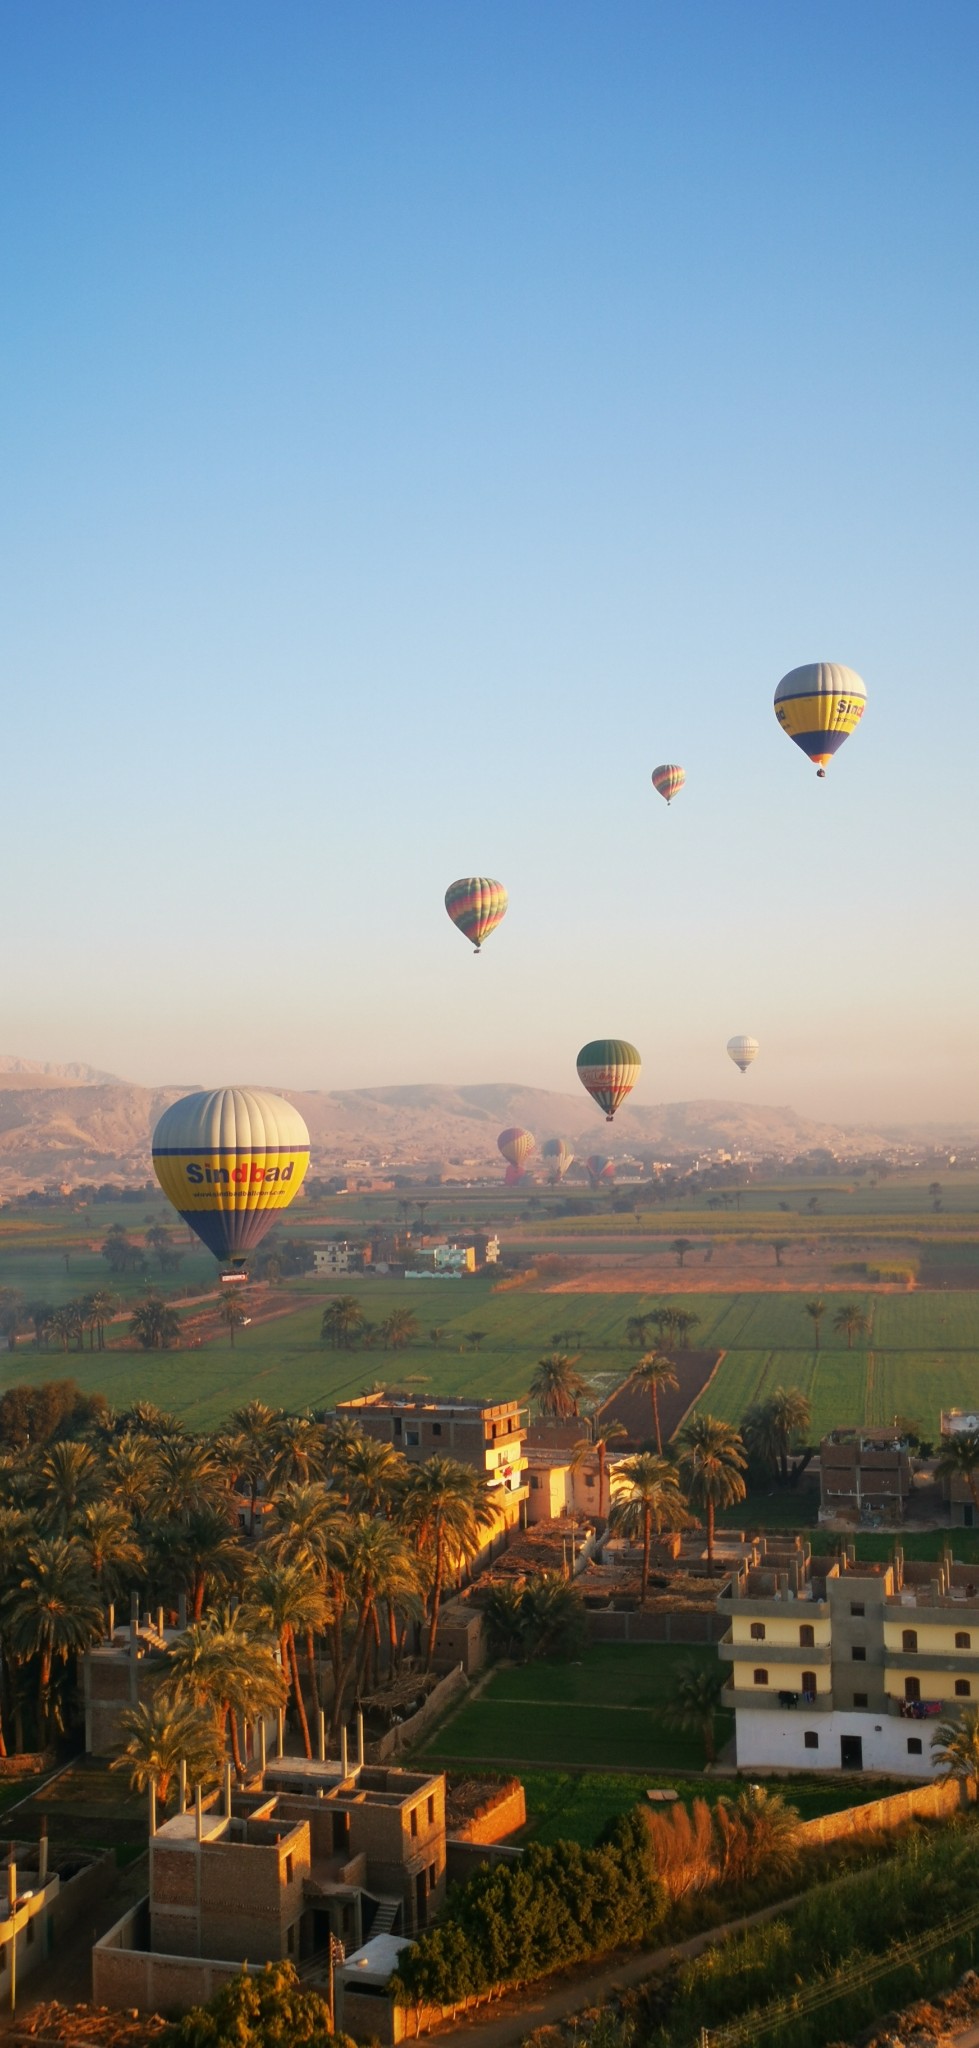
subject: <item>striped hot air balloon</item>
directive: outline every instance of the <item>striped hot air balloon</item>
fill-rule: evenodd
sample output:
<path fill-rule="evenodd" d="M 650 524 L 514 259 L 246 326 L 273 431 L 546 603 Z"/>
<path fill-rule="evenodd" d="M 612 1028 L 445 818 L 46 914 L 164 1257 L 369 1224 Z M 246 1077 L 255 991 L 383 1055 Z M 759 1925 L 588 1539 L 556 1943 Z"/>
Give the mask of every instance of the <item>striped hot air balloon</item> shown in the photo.
<path fill-rule="evenodd" d="M 499 882 L 486 877 L 466 877 L 453 882 L 445 893 L 445 906 L 451 920 L 473 944 L 475 953 L 479 952 L 484 941 L 499 925 L 507 911 L 508 895 L 506 888 Z"/>
<path fill-rule="evenodd" d="M 675 764 L 663 764 L 653 770 L 651 779 L 654 788 L 665 800 L 668 806 L 673 798 L 685 784 L 686 774 L 682 766 Z"/>
<path fill-rule="evenodd" d="M 796 668 L 784 676 L 775 691 L 774 710 L 782 728 L 816 766 L 819 778 L 824 778 L 827 764 L 860 721 L 866 705 L 866 688 L 860 676 L 846 666 L 830 663 L 810 663 Z"/>
<path fill-rule="evenodd" d="M 521 1177 L 527 1161 L 535 1149 L 536 1141 L 532 1133 L 521 1127 L 509 1127 L 499 1134 L 497 1142 L 498 1148 L 508 1165 L 507 1184 L 511 1184 Z"/>
<path fill-rule="evenodd" d="M 585 1164 L 591 1185 L 596 1187 L 604 1183 L 609 1183 L 614 1179 L 615 1167 L 614 1162 L 609 1156 L 594 1154 L 586 1159 Z"/>
<path fill-rule="evenodd" d="M 757 1039 L 747 1035 L 736 1035 L 728 1041 L 726 1049 L 729 1056 L 743 1074 L 758 1055 L 760 1048 Z"/>
<path fill-rule="evenodd" d="M 551 1138 L 544 1143 L 541 1149 L 541 1157 L 548 1163 L 550 1183 L 555 1186 L 561 1181 L 573 1162 L 575 1155 L 571 1146 L 561 1138 Z"/>
<path fill-rule="evenodd" d="M 608 1039 L 589 1042 L 580 1051 L 577 1060 L 578 1076 L 587 1091 L 605 1111 L 607 1121 L 611 1122 L 617 1109 L 632 1090 L 641 1070 L 640 1054 L 632 1044 L 623 1040 Z"/>
<path fill-rule="evenodd" d="M 187 1095 L 166 1109 L 152 1135 L 153 1170 L 165 1194 L 182 1219 L 215 1255 L 238 1271 L 297 1193 L 309 1163 L 309 1133 L 298 1111 L 281 1097 L 265 1091 L 230 1087 Z"/>

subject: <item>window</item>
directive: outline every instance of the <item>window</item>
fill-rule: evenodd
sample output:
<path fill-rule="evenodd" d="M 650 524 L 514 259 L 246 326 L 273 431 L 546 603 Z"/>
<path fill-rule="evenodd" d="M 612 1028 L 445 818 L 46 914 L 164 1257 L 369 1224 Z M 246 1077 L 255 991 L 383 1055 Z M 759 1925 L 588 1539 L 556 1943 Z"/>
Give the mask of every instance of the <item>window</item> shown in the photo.
<path fill-rule="evenodd" d="M 971 1694 L 971 1685 L 969 1679 L 956 1679 L 954 1689 L 956 1697 L 969 1697 Z"/>
<path fill-rule="evenodd" d="M 851 1656 L 853 1661 L 866 1661 L 866 1647 L 862 1645 L 853 1645 L 851 1651 Z"/>
<path fill-rule="evenodd" d="M 907 1739 L 907 1750 L 908 1754 L 917 1755 L 922 1755 L 922 1738 L 912 1737 Z"/>
<path fill-rule="evenodd" d="M 756 1686 L 767 1686 L 768 1682 L 768 1672 L 766 1669 L 756 1668 L 753 1675 L 753 1681 Z"/>
<path fill-rule="evenodd" d="M 819 1737 L 817 1731 L 808 1730 L 804 1732 L 804 1746 L 808 1749 L 815 1749 L 819 1747 Z"/>
<path fill-rule="evenodd" d="M 537 1475 L 531 1475 L 530 1480 L 530 1486 L 532 1490 L 539 1490 L 541 1481 Z"/>
<path fill-rule="evenodd" d="M 293 1883 L 294 1869 L 294 1859 L 292 1853 L 288 1853 L 285 1859 L 285 1881 L 287 1885 Z"/>
<path fill-rule="evenodd" d="M 439 1421 L 432 1424 L 432 1432 L 433 1436 L 441 1436 L 442 1432 L 442 1425 Z"/>
<path fill-rule="evenodd" d="M 902 1633 L 902 1650 L 905 1652 L 916 1652 L 918 1647 L 918 1640 L 917 1631 L 913 1629 L 905 1629 Z"/>
<path fill-rule="evenodd" d="M 427 1813 L 429 1825 L 433 1825 L 435 1820 L 435 1800 L 434 1795 L 430 1795 L 427 1801 Z"/>
<path fill-rule="evenodd" d="M 417 1809 L 412 1809 L 410 1816 L 410 1830 L 412 1837 L 416 1837 L 418 1832 L 418 1818 Z"/>
<path fill-rule="evenodd" d="M 813 1671 L 806 1671 L 804 1670 L 801 1675 L 801 1689 L 804 1694 L 815 1696 L 817 1689 L 816 1673 Z"/>
<path fill-rule="evenodd" d="M 906 1676 L 904 1684 L 904 1695 L 906 1700 L 913 1701 L 919 1701 L 921 1697 L 921 1690 L 919 1678 Z"/>
<path fill-rule="evenodd" d="M 290 1955 L 294 1952 L 295 1940 L 295 1930 L 294 1926 L 290 1926 L 287 1930 L 287 1951 Z"/>
<path fill-rule="evenodd" d="M 429 1868 L 428 1872 L 429 1884 L 429 1889 L 434 1889 L 437 1883 L 437 1866 L 433 1863 Z"/>
<path fill-rule="evenodd" d="M 868 1694 L 862 1692 L 854 1694 L 854 1709 L 865 1709 L 868 1705 Z"/>
<path fill-rule="evenodd" d="M 417 1428 L 413 1430 L 409 1429 L 406 1433 L 406 1441 L 409 1446 L 418 1446 L 420 1441 L 419 1432 Z"/>
<path fill-rule="evenodd" d="M 393 1432 L 396 1437 L 402 1435 L 403 1423 L 401 1417 L 397 1416 L 393 1418 Z"/>
<path fill-rule="evenodd" d="M 955 1648 L 968 1650 L 971 1646 L 971 1636 L 969 1632 L 961 1631 L 955 1633 Z"/>
<path fill-rule="evenodd" d="M 854 1618 L 859 1618 L 864 1616 L 865 1612 L 865 1605 L 863 1601 L 857 1602 L 850 1602 L 850 1615 Z"/>
<path fill-rule="evenodd" d="M 766 1627 L 764 1623 L 755 1621 L 750 1623 L 750 1635 L 752 1640 L 757 1641 L 764 1641 L 766 1634 Z"/>
<path fill-rule="evenodd" d="M 811 1625 L 800 1625 L 799 1637 L 800 1647 L 815 1647 L 814 1627 Z"/>
<path fill-rule="evenodd" d="M 595 1483 L 595 1476 L 589 1473 L 585 1475 L 585 1481 L 586 1487 L 594 1487 Z"/>

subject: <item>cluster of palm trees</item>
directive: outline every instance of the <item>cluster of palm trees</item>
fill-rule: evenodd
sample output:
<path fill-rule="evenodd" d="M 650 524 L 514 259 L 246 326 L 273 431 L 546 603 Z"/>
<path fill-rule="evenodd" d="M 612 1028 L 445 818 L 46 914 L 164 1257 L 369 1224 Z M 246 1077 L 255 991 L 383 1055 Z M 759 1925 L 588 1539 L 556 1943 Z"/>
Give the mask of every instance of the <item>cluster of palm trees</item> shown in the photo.
<path fill-rule="evenodd" d="M 395 1308 L 377 1325 L 367 1320 L 361 1303 L 352 1295 L 332 1298 L 322 1315 L 320 1338 L 337 1349 L 352 1350 L 359 1347 L 369 1349 L 380 1343 L 384 1350 L 404 1350 L 421 1334 L 418 1319 L 411 1310 L 401 1307 Z M 443 1332 L 430 1332 L 430 1339 L 436 1347 Z"/>
<path fill-rule="evenodd" d="M 680 1309 L 670 1305 L 662 1305 L 629 1317 L 626 1322 L 625 1339 L 627 1345 L 646 1351 L 650 1344 L 650 1331 L 655 1332 L 656 1341 L 667 1348 L 675 1344 L 682 1350 L 688 1349 L 690 1336 L 699 1325 L 701 1318 L 696 1312 Z"/>
<path fill-rule="evenodd" d="M 243 1722 L 253 1722 L 288 1689 L 303 1747 L 311 1755 L 310 1712 L 324 1707 L 335 1734 L 352 1695 L 369 1689 L 383 1670 L 396 1668 L 419 1632 L 431 1663 L 443 1594 L 482 1547 L 497 1518 L 485 1480 L 474 1469 L 440 1456 L 413 1467 L 392 1447 L 366 1436 L 349 1420 L 289 1415 L 252 1400 L 214 1434 L 191 1435 L 177 1418 L 143 1402 L 118 1415 L 98 1414 L 79 1438 L 0 1455 L 0 1753 L 5 1753 L 5 1728 L 21 1748 L 28 1732 L 42 1744 L 71 1720 L 74 1660 L 104 1635 L 108 1604 L 137 1592 L 142 1606 L 188 1616 L 188 1626 L 170 1660 L 166 1694 L 143 1711 L 142 1742 L 151 1746 L 169 1717 L 189 1711 L 210 1716 L 212 1747 L 228 1735 L 237 1764 Z"/>
<path fill-rule="evenodd" d="M 838 1332 L 847 1336 L 847 1349 L 852 1349 L 854 1337 L 869 1336 L 872 1319 L 858 1304 L 848 1301 L 841 1304 L 833 1314 L 832 1327 Z M 804 1303 L 804 1311 L 810 1318 L 813 1324 L 814 1348 L 818 1351 L 820 1347 L 820 1329 L 826 1310 L 826 1303 L 818 1297 Z"/>

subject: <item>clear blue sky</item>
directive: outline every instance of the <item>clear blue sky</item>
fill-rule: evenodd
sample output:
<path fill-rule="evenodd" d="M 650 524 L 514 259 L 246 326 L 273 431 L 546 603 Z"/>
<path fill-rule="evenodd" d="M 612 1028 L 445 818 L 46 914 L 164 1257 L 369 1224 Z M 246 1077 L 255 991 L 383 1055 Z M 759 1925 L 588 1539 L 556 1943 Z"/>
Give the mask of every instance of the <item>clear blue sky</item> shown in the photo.
<path fill-rule="evenodd" d="M 613 0 L 410 0 L 6 0 L 0 8 L 0 655 L 4 678 L 3 1047 L 40 1059 L 83 1059 L 139 1079 L 329 1086 L 499 1078 L 570 1087 L 581 1040 L 608 1032 L 633 1038 L 644 1055 L 642 1100 L 740 1094 L 846 1120 L 978 1114 L 976 912 L 979 12 L 973 0 L 828 0 Z M 782 672 L 812 658 L 848 662 L 866 678 L 870 708 L 823 784 L 776 727 L 770 699 Z M 509 884 L 511 916 L 477 963 L 444 917 L 444 886 L 473 870 Z M 661 759 L 684 762 L 689 785 L 669 813 L 648 784 Z M 764 1055 L 743 1082 L 722 1049 L 742 1029 L 760 1037 Z"/>

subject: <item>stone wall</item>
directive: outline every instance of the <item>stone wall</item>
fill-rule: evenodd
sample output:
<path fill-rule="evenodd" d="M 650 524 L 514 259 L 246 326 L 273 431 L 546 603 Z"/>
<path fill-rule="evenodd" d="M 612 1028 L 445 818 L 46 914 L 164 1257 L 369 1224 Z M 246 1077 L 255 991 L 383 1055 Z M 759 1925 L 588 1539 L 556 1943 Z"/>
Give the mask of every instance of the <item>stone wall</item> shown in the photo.
<path fill-rule="evenodd" d="M 644 1611 L 636 1610 L 588 1609 L 588 1641 L 596 1643 L 634 1643 L 714 1644 L 720 1641 L 730 1625 L 730 1619 L 719 1614 L 713 1608 L 702 1611 Z"/>
<path fill-rule="evenodd" d="M 450 1704 L 468 1690 L 468 1681 L 460 1664 L 437 1683 L 418 1712 L 402 1723 L 395 1725 L 376 1741 L 368 1745 L 369 1762 L 382 1762 L 400 1754 L 417 1740 L 427 1726 L 437 1720 Z"/>
<path fill-rule="evenodd" d="M 885 1832 L 907 1825 L 914 1819 L 946 1819 L 975 1800 L 974 1789 L 956 1780 L 913 1788 L 901 1793 L 829 1814 L 802 1824 L 797 1832 L 805 1844 L 823 1844 L 864 1834 Z M 791 1801 L 791 1789 L 787 1787 L 787 1796 Z"/>
<path fill-rule="evenodd" d="M 500 1785 L 496 1792 L 489 1795 L 483 1805 L 452 1830 L 452 1841 L 486 1845 L 499 1842 L 526 1825 L 526 1805 L 524 1788 L 518 1779 L 512 1779 Z"/>

